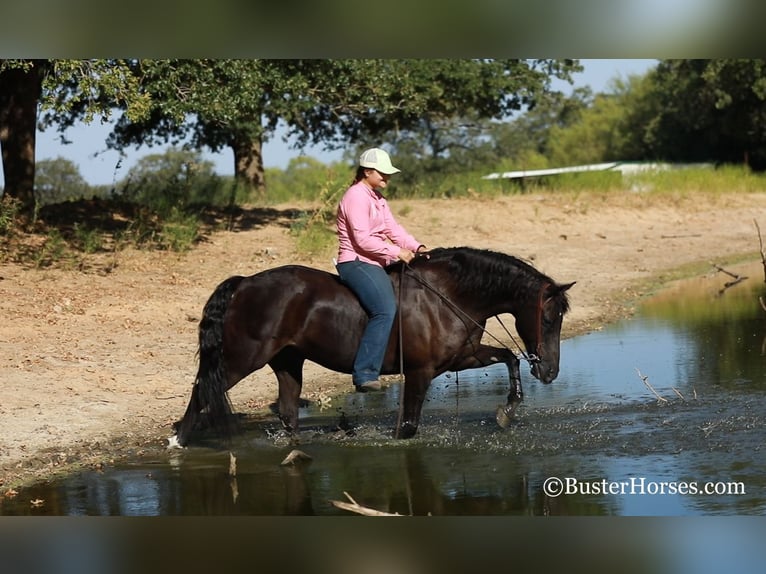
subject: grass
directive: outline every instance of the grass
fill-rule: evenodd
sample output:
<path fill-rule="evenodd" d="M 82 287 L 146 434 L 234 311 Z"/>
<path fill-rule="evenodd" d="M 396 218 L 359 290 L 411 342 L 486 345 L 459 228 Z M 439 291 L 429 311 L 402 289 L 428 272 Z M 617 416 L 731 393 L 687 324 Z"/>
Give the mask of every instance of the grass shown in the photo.
<path fill-rule="evenodd" d="M 179 209 L 174 209 L 168 217 L 160 223 L 158 235 L 158 246 L 177 252 L 182 252 L 187 251 L 191 248 L 198 237 L 200 223 L 199 216 L 193 213 L 189 214 Z"/>
<path fill-rule="evenodd" d="M 59 230 L 54 228 L 49 231 L 45 240 L 42 246 L 36 253 L 34 257 L 35 266 L 39 268 L 49 266 L 54 262 L 60 262 L 66 260 L 72 260 L 66 256 L 70 253 L 67 248 L 67 244 Z"/>
<path fill-rule="evenodd" d="M 202 220 L 198 212 L 175 208 L 162 215 L 145 206 L 139 206 L 119 200 L 82 200 L 45 206 L 41 209 L 38 217 L 32 222 L 23 223 L 14 216 L 8 202 L 0 202 L 0 226 L 0 259 L 28 265 L 38 268 L 56 266 L 66 268 L 87 268 L 85 256 L 100 253 L 113 253 L 130 246 L 142 249 L 155 249 L 181 252 L 189 250 L 198 241 Z"/>
<path fill-rule="evenodd" d="M 12 234 L 15 229 L 16 220 L 20 211 L 20 202 L 12 198 L 7 198 L 3 196 L 0 200 L 0 236 Z"/>
<path fill-rule="evenodd" d="M 87 254 L 95 253 L 103 248 L 103 239 L 101 230 L 82 225 L 79 223 L 74 223 L 74 244 L 78 249 L 80 251 Z"/>
<path fill-rule="evenodd" d="M 636 175 L 631 178 L 637 184 L 645 186 L 650 193 L 657 194 L 686 194 L 701 191 L 705 191 L 717 194 L 735 193 L 755 193 L 766 192 L 766 176 L 759 174 L 754 174 L 743 167 L 725 166 L 716 169 L 696 167 L 669 170 L 653 173 Z"/>

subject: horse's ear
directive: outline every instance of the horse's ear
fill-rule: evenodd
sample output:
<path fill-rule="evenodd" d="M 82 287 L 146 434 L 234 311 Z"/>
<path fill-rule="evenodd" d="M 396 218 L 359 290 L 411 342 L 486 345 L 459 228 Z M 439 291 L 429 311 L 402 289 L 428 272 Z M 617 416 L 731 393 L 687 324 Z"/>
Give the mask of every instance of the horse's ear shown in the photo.
<path fill-rule="evenodd" d="M 552 298 L 563 294 L 577 282 L 570 282 L 572 283 L 560 284 L 555 283 L 553 284 L 549 284 L 546 288 L 546 302 Z"/>

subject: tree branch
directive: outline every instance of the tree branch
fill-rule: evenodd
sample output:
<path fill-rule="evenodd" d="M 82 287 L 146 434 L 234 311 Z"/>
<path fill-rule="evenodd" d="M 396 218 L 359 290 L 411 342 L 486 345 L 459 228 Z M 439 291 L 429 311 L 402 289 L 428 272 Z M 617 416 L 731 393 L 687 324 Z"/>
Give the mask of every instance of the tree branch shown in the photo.
<path fill-rule="evenodd" d="M 640 378 L 647 388 L 657 397 L 658 401 L 667 403 L 669 401 L 658 394 L 648 381 L 648 376 L 642 375 L 639 369 L 636 368 L 637 373 Z"/>
<path fill-rule="evenodd" d="M 734 286 L 748 278 L 747 276 L 741 276 L 737 274 L 731 272 L 717 265 L 713 264 L 713 267 L 719 271 L 733 278 L 733 281 L 729 281 L 725 283 L 723 289 L 719 290 L 718 295 L 722 295 L 727 289 Z"/>
<path fill-rule="evenodd" d="M 344 495 L 351 501 L 350 503 L 342 501 L 330 500 L 329 502 L 338 508 L 366 516 L 403 516 L 397 513 L 389 513 L 377 510 L 360 505 L 346 492 L 344 490 Z"/>
<path fill-rule="evenodd" d="M 764 281 L 766 284 L 766 251 L 764 251 L 764 247 L 760 229 L 758 222 L 754 218 L 754 223 L 758 233 L 760 252 L 762 263 L 764 270 Z"/>

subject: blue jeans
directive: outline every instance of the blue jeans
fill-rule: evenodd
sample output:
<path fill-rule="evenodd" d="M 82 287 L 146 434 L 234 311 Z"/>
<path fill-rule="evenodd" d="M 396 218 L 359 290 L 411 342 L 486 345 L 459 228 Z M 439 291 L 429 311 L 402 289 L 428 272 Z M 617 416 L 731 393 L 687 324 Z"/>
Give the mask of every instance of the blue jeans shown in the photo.
<path fill-rule="evenodd" d="M 369 319 L 362 336 L 355 358 L 352 374 L 352 380 L 355 386 L 378 379 L 397 310 L 397 303 L 391 280 L 382 267 L 356 260 L 338 264 L 336 268 L 342 281 L 356 294 Z"/>

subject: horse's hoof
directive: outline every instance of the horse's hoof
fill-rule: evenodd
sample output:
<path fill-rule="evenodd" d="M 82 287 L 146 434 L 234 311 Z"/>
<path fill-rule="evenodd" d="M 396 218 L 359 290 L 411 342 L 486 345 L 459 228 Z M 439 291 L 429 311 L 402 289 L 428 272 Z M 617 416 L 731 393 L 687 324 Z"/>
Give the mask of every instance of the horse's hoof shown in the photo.
<path fill-rule="evenodd" d="M 168 437 L 168 443 L 167 448 L 168 450 L 177 449 L 182 449 L 184 448 L 180 443 L 176 434 L 172 436 Z"/>
<path fill-rule="evenodd" d="M 505 406 L 501 405 L 497 407 L 496 415 L 496 419 L 497 423 L 501 428 L 505 429 L 510 425 L 515 409 L 515 405 L 507 405 Z"/>
<path fill-rule="evenodd" d="M 401 426 L 397 435 L 396 434 L 396 438 L 401 439 L 407 439 L 412 438 L 416 434 L 417 430 L 417 426 L 413 425 L 410 423 L 405 422 Z"/>

